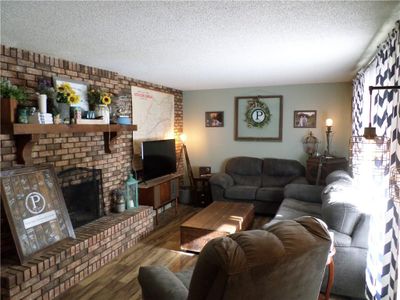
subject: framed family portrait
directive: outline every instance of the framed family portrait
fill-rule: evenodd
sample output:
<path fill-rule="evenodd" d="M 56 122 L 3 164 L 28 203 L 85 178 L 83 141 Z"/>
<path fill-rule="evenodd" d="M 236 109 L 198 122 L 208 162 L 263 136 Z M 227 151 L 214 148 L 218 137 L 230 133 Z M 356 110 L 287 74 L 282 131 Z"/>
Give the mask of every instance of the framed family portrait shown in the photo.
<path fill-rule="evenodd" d="M 283 100 L 283 96 L 279 95 L 277 96 L 245 96 L 235 97 L 235 140 L 254 141 L 282 141 L 282 120 Z"/>
<path fill-rule="evenodd" d="M 316 128 L 316 123 L 317 111 L 315 110 L 305 110 L 303 111 L 294 111 L 294 128 Z"/>
<path fill-rule="evenodd" d="M 222 111 L 214 111 L 212 112 L 205 112 L 205 126 L 208 127 L 224 127 L 224 112 Z"/>
<path fill-rule="evenodd" d="M 88 85 L 85 83 L 81 81 L 74 80 L 67 78 L 53 76 L 53 85 L 56 90 L 57 90 L 57 86 L 58 86 L 64 83 L 69 83 L 74 91 L 76 92 L 76 94 L 80 96 L 80 103 L 74 106 L 79 107 L 80 107 L 82 111 L 88 111 L 89 109 L 89 105 L 87 95 Z"/>

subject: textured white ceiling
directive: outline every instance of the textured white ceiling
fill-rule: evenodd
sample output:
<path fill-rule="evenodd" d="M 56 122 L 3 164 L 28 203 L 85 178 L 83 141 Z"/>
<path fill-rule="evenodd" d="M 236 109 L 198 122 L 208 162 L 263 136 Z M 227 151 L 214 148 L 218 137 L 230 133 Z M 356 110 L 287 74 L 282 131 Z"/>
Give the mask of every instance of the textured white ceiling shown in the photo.
<path fill-rule="evenodd" d="M 193 2 L 119 1 L 103 2 L 99 1 L 66 2 L 52 1 L 1 1 L 1 43 L 46 54 L 113 71 L 138 79 L 184 90 L 259 86 L 306 83 L 349 81 L 355 73 L 359 61 L 368 54 L 367 47 L 385 23 L 400 16 L 399 1 L 353 2 L 332 1 L 316 2 L 285 1 L 281 2 L 241 2 L 223 1 L 215 2 L 197 1 Z"/>

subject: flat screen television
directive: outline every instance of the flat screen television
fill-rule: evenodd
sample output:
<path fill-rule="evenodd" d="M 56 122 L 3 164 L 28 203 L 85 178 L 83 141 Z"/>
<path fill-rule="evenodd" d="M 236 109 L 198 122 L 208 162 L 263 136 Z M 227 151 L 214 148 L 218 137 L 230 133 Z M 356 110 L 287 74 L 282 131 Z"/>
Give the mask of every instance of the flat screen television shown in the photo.
<path fill-rule="evenodd" d="M 170 174 L 176 172 L 176 158 L 175 143 L 175 139 L 165 139 L 167 140 L 162 140 L 146 141 L 142 142 L 142 150 L 143 172 L 143 179 L 144 181 Z"/>

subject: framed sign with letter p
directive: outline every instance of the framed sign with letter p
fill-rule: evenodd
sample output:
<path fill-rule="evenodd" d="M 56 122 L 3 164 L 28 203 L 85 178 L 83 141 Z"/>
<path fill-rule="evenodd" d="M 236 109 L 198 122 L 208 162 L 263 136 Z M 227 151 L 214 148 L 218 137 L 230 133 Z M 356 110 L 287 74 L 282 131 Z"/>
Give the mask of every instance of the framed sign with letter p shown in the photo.
<path fill-rule="evenodd" d="M 239 97 L 235 97 L 235 140 L 262 141 L 282 141 L 282 118 L 283 96 L 241 96 Z"/>
<path fill-rule="evenodd" d="M 3 205 L 17 249 L 18 255 L 22 263 L 32 256 L 33 254 L 58 242 L 66 238 L 75 238 L 75 236 L 70 219 L 58 181 L 52 166 L 46 165 L 14 169 L 0 172 L 1 188 L 1 194 Z"/>

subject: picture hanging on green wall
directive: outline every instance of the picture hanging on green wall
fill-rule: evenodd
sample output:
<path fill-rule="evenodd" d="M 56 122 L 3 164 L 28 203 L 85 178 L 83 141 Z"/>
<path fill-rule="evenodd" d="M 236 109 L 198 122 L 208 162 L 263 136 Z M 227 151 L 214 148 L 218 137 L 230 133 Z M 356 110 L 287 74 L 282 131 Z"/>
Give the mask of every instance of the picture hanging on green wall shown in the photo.
<path fill-rule="evenodd" d="M 262 141 L 282 141 L 282 106 L 283 96 L 241 96 L 239 97 L 235 97 L 235 140 Z"/>

